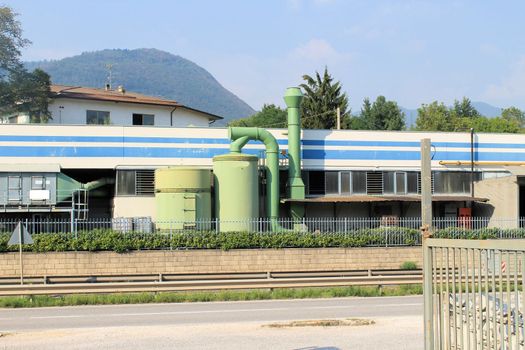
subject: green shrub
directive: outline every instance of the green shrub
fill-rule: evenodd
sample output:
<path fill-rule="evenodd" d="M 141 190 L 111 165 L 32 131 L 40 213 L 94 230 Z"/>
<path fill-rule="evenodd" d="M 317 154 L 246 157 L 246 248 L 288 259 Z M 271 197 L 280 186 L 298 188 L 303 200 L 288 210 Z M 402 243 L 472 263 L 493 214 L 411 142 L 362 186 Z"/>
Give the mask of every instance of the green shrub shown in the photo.
<path fill-rule="evenodd" d="M 98 229 L 87 231 L 79 231 L 76 235 L 71 233 L 45 233 L 33 234 L 34 244 L 25 246 L 24 251 L 41 252 L 66 251 L 112 251 L 123 253 L 136 250 L 175 249 L 219 249 L 224 250 L 258 248 L 308 248 L 381 246 L 396 245 L 413 246 L 421 243 L 420 230 L 398 227 L 380 227 L 378 228 L 349 230 L 345 232 L 303 232 L 285 231 L 272 233 L 195 231 L 190 230 L 170 232 L 157 232 L 148 234 L 135 232 L 124 233 L 107 229 Z M 492 239 L 503 237 L 514 238 L 525 238 L 525 229 L 497 229 L 491 228 L 471 230 L 454 227 L 436 231 L 433 236 L 439 238 Z M 17 251 L 19 247 L 7 245 L 10 233 L 0 233 L 0 252 Z"/>
<path fill-rule="evenodd" d="M 402 263 L 400 267 L 401 270 L 416 270 L 417 268 L 417 264 L 415 262 L 411 261 L 406 261 Z"/>

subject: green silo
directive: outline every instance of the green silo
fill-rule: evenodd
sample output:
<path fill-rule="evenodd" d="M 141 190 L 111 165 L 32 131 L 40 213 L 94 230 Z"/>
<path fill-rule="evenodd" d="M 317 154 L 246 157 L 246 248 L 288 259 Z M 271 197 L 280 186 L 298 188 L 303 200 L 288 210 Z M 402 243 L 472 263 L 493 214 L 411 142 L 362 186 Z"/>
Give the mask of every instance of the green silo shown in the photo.
<path fill-rule="evenodd" d="M 164 168 L 155 170 L 155 195 L 157 212 L 156 221 L 156 225 L 157 229 L 209 229 L 211 226 L 211 171 L 207 169 L 191 167 L 174 167 L 172 168 Z"/>
<path fill-rule="evenodd" d="M 213 166 L 215 193 L 215 205 L 216 215 L 220 222 L 220 231 L 224 232 L 233 231 L 249 231 L 253 225 L 253 220 L 259 217 L 258 165 L 258 158 L 252 155 L 237 153 L 221 155 L 213 157 Z"/>

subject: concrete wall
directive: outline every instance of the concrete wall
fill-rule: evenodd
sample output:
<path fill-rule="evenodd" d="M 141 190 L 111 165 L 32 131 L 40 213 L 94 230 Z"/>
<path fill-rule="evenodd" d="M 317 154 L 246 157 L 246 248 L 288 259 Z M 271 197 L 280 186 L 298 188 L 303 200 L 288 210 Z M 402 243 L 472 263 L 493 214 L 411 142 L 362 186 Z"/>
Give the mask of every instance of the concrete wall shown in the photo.
<path fill-rule="evenodd" d="M 229 251 L 213 250 L 169 251 L 140 251 L 124 254 L 109 252 L 99 252 L 25 253 L 24 258 L 24 276 L 95 275 L 143 274 L 174 273 L 218 273 L 251 272 L 308 271 L 334 270 L 398 269 L 404 261 L 413 261 L 422 266 L 422 251 L 420 247 L 401 247 L 397 248 L 345 248 L 295 249 L 233 250 Z M 19 253 L 2 253 L 0 257 L 0 277 L 15 277 L 19 275 Z"/>
<path fill-rule="evenodd" d="M 488 198 L 490 202 L 483 204 L 476 204 L 474 212 L 475 216 L 491 217 L 491 222 L 488 224 L 492 227 L 502 227 L 513 228 L 518 226 L 517 218 L 519 217 L 519 188 L 518 181 L 516 176 L 507 176 L 509 177 L 496 178 L 484 180 L 475 183 L 475 197 L 481 197 Z M 496 221 L 498 218 L 515 219 L 515 220 Z"/>
<path fill-rule="evenodd" d="M 173 109 L 172 107 L 112 102 L 74 99 L 61 98 L 55 99 L 50 103 L 49 108 L 53 119 L 48 122 L 51 124 L 61 124 L 82 125 L 86 124 L 86 110 L 109 111 L 112 125 L 122 125 L 127 126 L 132 125 L 132 117 L 134 113 L 141 114 L 154 114 L 154 126 L 165 126 L 184 127 L 191 126 L 208 127 L 208 115 L 183 108 L 177 108 L 173 113 L 173 126 L 171 122 L 170 114 Z"/>
<path fill-rule="evenodd" d="M 156 211 L 155 196 L 143 196 L 145 197 L 137 196 L 119 196 L 113 198 L 113 217 L 151 217 L 154 221 L 156 217 Z"/>

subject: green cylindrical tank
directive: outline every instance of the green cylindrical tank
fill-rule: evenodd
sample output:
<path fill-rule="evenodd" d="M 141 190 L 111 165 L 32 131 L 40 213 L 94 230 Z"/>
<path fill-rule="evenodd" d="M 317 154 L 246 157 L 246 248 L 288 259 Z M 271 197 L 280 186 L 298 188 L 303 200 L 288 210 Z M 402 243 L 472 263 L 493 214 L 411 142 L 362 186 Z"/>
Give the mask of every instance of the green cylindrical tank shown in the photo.
<path fill-rule="evenodd" d="M 215 203 L 216 215 L 220 222 L 219 230 L 223 232 L 234 231 L 251 231 L 254 219 L 259 217 L 258 165 L 258 158 L 252 155 L 236 153 L 232 153 L 213 157 L 213 166 L 215 193 Z"/>
<path fill-rule="evenodd" d="M 156 169 L 155 173 L 155 179 L 156 219 L 156 227 L 159 229 L 209 229 L 211 226 L 211 172 L 209 169 L 186 167 L 175 167 L 171 168 Z"/>

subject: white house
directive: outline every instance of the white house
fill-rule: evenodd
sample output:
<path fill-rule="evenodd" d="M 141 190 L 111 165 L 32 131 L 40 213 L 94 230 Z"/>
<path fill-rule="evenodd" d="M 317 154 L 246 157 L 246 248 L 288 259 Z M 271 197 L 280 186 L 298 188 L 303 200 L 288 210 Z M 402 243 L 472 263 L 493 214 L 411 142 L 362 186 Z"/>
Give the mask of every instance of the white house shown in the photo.
<path fill-rule="evenodd" d="M 51 101 L 48 106 L 51 113 L 50 124 L 84 125 L 89 124 L 107 125 L 138 126 L 145 125 L 149 126 L 178 127 L 205 127 L 222 117 L 185 106 L 173 100 L 168 100 L 126 91 L 123 87 L 113 90 L 108 87 L 104 89 L 59 85 L 51 85 Z M 29 116 L 25 115 L 4 117 L 4 122 L 22 124 L 31 122 Z"/>

